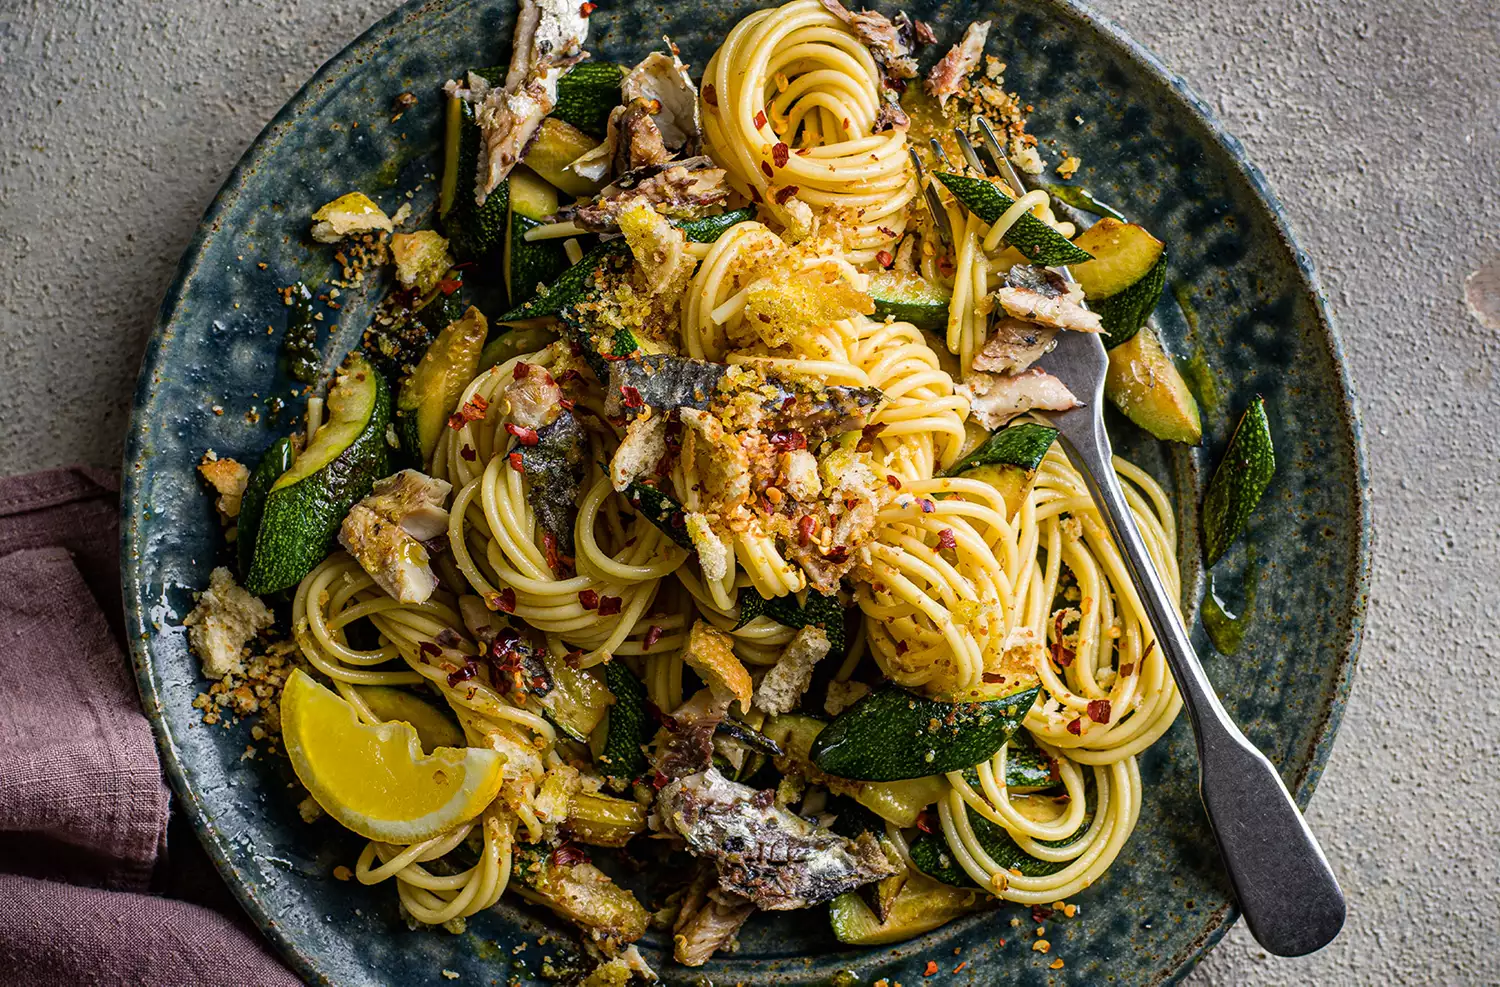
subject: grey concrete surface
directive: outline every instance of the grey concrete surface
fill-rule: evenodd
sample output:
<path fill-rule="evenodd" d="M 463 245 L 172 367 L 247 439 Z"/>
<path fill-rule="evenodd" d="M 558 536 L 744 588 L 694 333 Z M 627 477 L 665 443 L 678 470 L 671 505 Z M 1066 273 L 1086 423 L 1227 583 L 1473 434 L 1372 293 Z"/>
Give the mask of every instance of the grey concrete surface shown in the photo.
<path fill-rule="evenodd" d="M 1268 958 L 1240 927 L 1192 974 L 1192 984 L 1500 984 L 1500 952 L 1493 939 L 1500 913 L 1499 706 L 1485 675 L 1500 646 L 1492 615 L 1500 611 L 1500 392 L 1495 311 L 1487 328 L 1464 304 L 1466 276 L 1500 257 L 1500 6 L 1489 0 L 1100 0 L 1096 3 L 1189 80 L 1267 173 L 1321 274 L 1342 330 L 1364 413 L 1378 532 L 1370 615 L 1361 668 L 1333 757 L 1310 813 L 1351 898 L 1350 923 L 1339 941 L 1315 956 L 1293 961 Z M 388 8 L 391 0 L 90 0 L 0 0 L 0 473 L 77 461 L 116 466 L 139 354 L 160 297 L 206 203 L 259 128 L 315 68 Z"/>

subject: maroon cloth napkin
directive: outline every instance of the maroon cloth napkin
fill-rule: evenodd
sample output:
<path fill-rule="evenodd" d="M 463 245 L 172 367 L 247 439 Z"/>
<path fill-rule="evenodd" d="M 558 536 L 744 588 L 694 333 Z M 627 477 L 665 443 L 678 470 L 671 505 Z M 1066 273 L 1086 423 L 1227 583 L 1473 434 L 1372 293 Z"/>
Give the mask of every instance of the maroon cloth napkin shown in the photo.
<path fill-rule="evenodd" d="M 0 971 L 4 984 L 296 985 L 298 981 L 271 955 L 223 890 L 189 830 L 173 827 L 169 842 L 170 797 L 121 643 L 123 635 L 118 569 L 118 483 L 109 473 L 74 467 L 0 480 Z"/>

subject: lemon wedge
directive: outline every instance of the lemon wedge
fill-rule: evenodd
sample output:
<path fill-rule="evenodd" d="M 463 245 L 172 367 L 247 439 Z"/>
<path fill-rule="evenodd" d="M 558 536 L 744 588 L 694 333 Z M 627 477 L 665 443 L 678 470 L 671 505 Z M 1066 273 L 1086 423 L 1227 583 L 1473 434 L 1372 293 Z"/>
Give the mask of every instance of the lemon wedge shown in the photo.
<path fill-rule="evenodd" d="M 372 840 L 405 845 L 436 837 L 477 816 L 494 800 L 502 785 L 504 758 L 498 752 L 478 748 L 440 747 L 423 756 L 416 731 L 406 722 L 393 721 L 374 725 L 362 723 L 349 703 L 298 669 L 288 679 L 281 696 L 281 715 L 284 745 L 296 773 L 317 802 L 329 815 L 351 830 Z"/>

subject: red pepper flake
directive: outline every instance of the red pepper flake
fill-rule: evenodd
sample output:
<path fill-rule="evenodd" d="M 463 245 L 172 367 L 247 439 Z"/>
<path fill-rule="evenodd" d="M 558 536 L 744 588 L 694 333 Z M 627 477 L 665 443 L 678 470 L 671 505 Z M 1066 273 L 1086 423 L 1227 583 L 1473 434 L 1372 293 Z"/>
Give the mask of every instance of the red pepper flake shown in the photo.
<path fill-rule="evenodd" d="M 447 681 L 450 687 L 455 687 L 462 682 L 474 678 L 477 672 L 477 665 L 471 661 L 447 676 Z"/>
<path fill-rule="evenodd" d="M 889 269 L 892 265 L 894 261 L 893 255 L 888 250 L 882 250 L 877 252 L 875 258 L 882 268 Z"/>
<path fill-rule="evenodd" d="M 930 834 L 934 832 L 934 828 L 931 811 L 925 808 L 920 811 L 916 821 L 917 828 L 922 832 Z"/>
<path fill-rule="evenodd" d="M 1069 733 L 1076 736 L 1081 734 L 1082 729 L 1081 718 L 1075 718 L 1067 724 L 1066 728 Z"/>
<path fill-rule="evenodd" d="M 886 479 L 888 486 L 895 490 L 899 490 L 902 488 L 902 484 L 899 478 L 893 474 L 887 474 Z"/>
<path fill-rule="evenodd" d="M 1063 624 L 1065 614 L 1060 611 L 1054 621 L 1055 641 L 1052 647 L 1052 658 L 1061 668 L 1068 668 L 1076 657 L 1075 652 L 1065 646 Z"/>
<path fill-rule="evenodd" d="M 716 89 L 714 85 L 710 83 L 702 86 L 702 96 L 705 103 L 710 106 L 716 108 L 718 104 Z"/>
<path fill-rule="evenodd" d="M 1097 723 L 1106 724 L 1110 722 L 1112 710 L 1111 703 L 1108 699 L 1091 700 L 1087 706 L 1087 713 L 1090 719 Z"/>
<path fill-rule="evenodd" d="M 565 397 L 559 399 L 559 404 L 564 410 L 571 411 L 575 408 L 575 401 Z"/>
<path fill-rule="evenodd" d="M 598 599 L 598 613 L 602 616 L 608 616 L 620 614 L 622 607 L 622 598 L 613 596 L 604 596 Z"/>
<path fill-rule="evenodd" d="M 944 528 L 938 534 L 938 540 L 941 548 L 951 550 L 956 547 L 956 538 L 951 528 Z"/>
<path fill-rule="evenodd" d="M 654 625 L 649 626 L 643 642 L 646 649 L 654 647 L 661 639 L 665 632 L 664 628 L 658 625 Z"/>
<path fill-rule="evenodd" d="M 659 790 L 665 787 L 670 782 L 670 778 L 658 770 L 654 772 L 651 783 L 652 789 Z"/>
<path fill-rule="evenodd" d="M 968 961 L 966 960 L 961 962 L 953 969 L 952 973 L 956 974 L 960 972 L 968 966 Z"/>
<path fill-rule="evenodd" d="M 521 446 L 535 446 L 540 442 L 536 430 L 529 427 L 516 425 L 512 423 L 506 423 L 505 430 L 516 439 Z"/>
<path fill-rule="evenodd" d="M 1127 663 L 1119 667 L 1119 675 L 1122 677 L 1134 674 L 1136 667 L 1134 663 Z"/>
<path fill-rule="evenodd" d="M 481 395 L 475 394 L 466 402 L 448 419 L 448 426 L 455 430 L 461 429 L 469 422 L 483 419 L 487 412 L 489 402 Z"/>
<path fill-rule="evenodd" d="M 458 280 L 446 279 L 439 282 L 437 288 L 446 296 L 451 295 L 462 287 L 462 282 Z"/>
<path fill-rule="evenodd" d="M 578 598 L 581 606 L 585 609 L 590 610 L 594 610 L 598 609 L 600 602 L 598 593 L 591 589 L 578 591 Z"/>
<path fill-rule="evenodd" d="M 800 191 L 800 187 L 796 185 L 788 185 L 780 188 L 774 193 L 774 200 L 779 205 L 784 205 L 789 199 Z"/>
<path fill-rule="evenodd" d="M 833 563 L 838 564 L 845 562 L 848 558 L 849 550 L 847 546 L 840 545 L 835 546 L 826 553 L 826 558 Z"/>
<path fill-rule="evenodd" d="M 518 381 L 526 378 L 529 374 L 531 369 L 531 365 L 525 362 L 518 362 L 513 368 L 513 378 Z"/>
<path fill-rule="evenodd" d="M 904 655 L 909 649 L 909 645 L 907 641 L 903 640 L 898 640 L 895 646 L 896 655 Z"/>
<path fill-rule="evenodd" d="M 789 160 L 790 154 L 790 150 L 787 144 L 783 142 L 779 142 L 772 146 L 772 158 L 774 165 L 778 168 L 785 167 Z"/>
<path fill-rule="evenodd" d="M 516 595 L 514 589 L 507 587 L 489 597 L 487 601 L 492 609 L 508 613 L 514 613 L 516 608 Z"/>
<path fill-rule="evenodd" d="M 769 163 L 764 160 L 760 162 L 760 168 L 767 178 L 774 178 L 774 170 Z"/>
<path fill-rule="evenodd" d="M 557 866 L 566 867 L 589 862 L 590 858 L 588 853 L 578 844 L 572 841 L 565 841 L 554 850 L 552 856 L 552 863 Z M 593 6 L 591 3 L 584 6 Z"/>
<path fill-rule="evenodd" d="M 625 407 L 633 409 L 643 407 L 644 401 L 637 388 L 629 385 L 621 385 L 620 389 Z"/>
<path fill-rule="evenodd" d="M 546 563 L 549 569 L 556 573 L 559 567 L 558 543 L 555 535 L 549 531 L 544 531 L 543 539 Z"/>
<path fill-rule="evenodd" d="M 804 546 L 808 545 L 813 531 L 816 524 L 815 518 L 810 515 L 803 515 L 798 522 L 798 542 L 799 546 Z"/>
<path fill-rule="evenodd" d="M 1032 922 L 1040 924 L 1051 918 L 1054 913 L 1052 908 L 1047 906 L 1038 904 L 1032 906 L 1031 912 Z"/>
<path fill-rule="evenodd" d="M 436 657 L 441 655 L 441 648 L 433 642 L 423 640 L 419 644 L 419 650 L 425 655 Z"/>
<path fill-rule="evenodd" d="M 923 21 L 919 20 L 915 20 L 913 24 L 915 40 L 920 44 L 934 44 L 937 40 L 936 36 L 930 25 Z"/>
<path fill-rule="evenodd" d="M 477 452 L 470 446 L 466 444 L 460 448 L 460 455 L 465 461 L 472 462 L 477 461 Z"/>
<path fill-rule="evenodd" d="M 582 380 L 582 375 L 577 369 L 569 368 L 556 377 L 555 382 L 561 385 L 577 380 Z"/>
<path fill-rule="evenodd" d="M 929 977 L 938 973 L 938 967 L 935 961 L 929 960 L 924 971 L 924 977 Z"/>
<path fill-rule="evenodd" d="M 936 508 L 935 502 L 926 498 L 918 498 L 918 502 L 923 514 L 935 512 Z"/>
<path fill-rule="evenodd" d="M 519 452 L 510 452 L 507 458 L 510 466 L 515 472 L 525 474 L 523 455 Z"/>
<path fill-rule="evenodd" d="M 564 657 L 564 661 L 571 669 L 577 669 L 581 668 L 583 653 L 582 649 L 576 649 L 567 653 Z"/>
<path fill-rule="evenodd" d="M 806 449 L 808 444 L 806 437 L 802 432 L 795 430 L 779 430 L 772 433 L 769 440 L 773 448 L 780 452 L 785 452 Z"/>
<path fill-rule="evenodd" d="M 756 114 L 754 121 L 754 126 L 758 129 L 764 127 L 767 122 L 767 118 L 763 109 Z"/>
<path fill-rule="evenodd" d="M 872 451 L 874 439 L 886 428 L 885 424 L 872 424 L 864 425 L 861 431 L 861 436 L 856 447 L 856 451 L 863 452 Z"/>
<path fill-rule="evenodd" d="M 878 226 L 877 230 L 887 237 L 894 239 L 897 237 L 896 231 L 884 226 Z"/>
<path fill-rule="evenodd" d="M 982 681 L 989 684 L 1003 684 L 1006 680 L 1006 676 L 998 673 L 988 672 L 982 673 Z"/>

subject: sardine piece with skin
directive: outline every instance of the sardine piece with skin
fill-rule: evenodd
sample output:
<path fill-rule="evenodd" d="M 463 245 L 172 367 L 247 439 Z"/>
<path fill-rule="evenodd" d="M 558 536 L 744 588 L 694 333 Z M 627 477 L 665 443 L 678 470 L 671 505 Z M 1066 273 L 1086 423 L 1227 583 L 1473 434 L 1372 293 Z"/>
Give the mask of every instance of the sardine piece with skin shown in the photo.
<path fill-rule="evenodd" d="M 1103 331 L 1099 315 L 1083 307 L 1084 293 L 1082 287 L 1054 271 L 1037 265 L 1016 264 L 1007 274 L 1005 283 L 995 292 L 995 299 L 1008 316 L 1052 328 L 1095 333 Z"/>
<path fill-rule="evenodd" d="M 665 828 L 685 839 L 692 853 L 713 861 L 721 890 L 747 899 L 765 910 L 790 910 L 810 907 L 897 872 L 894 866 L 868 832 L 853 841 L 807 821 L 775 803 L 773 790 L 760 791 L 729 780 L 713 768 L 667 784 L 659 793 L 657 806 Z"/>
<path fill-rule="evenodd" d="M 980 373 L 974 374 L 956 389 L 970 400 L 970 417 L 986 429 L 993 430 L 1016 416 L 1034 410 L 1064 411 L 1081 406 L 1077 399 L 1061 380 L 1036 367 L 1016 375 L 1000 376 Z"/>

